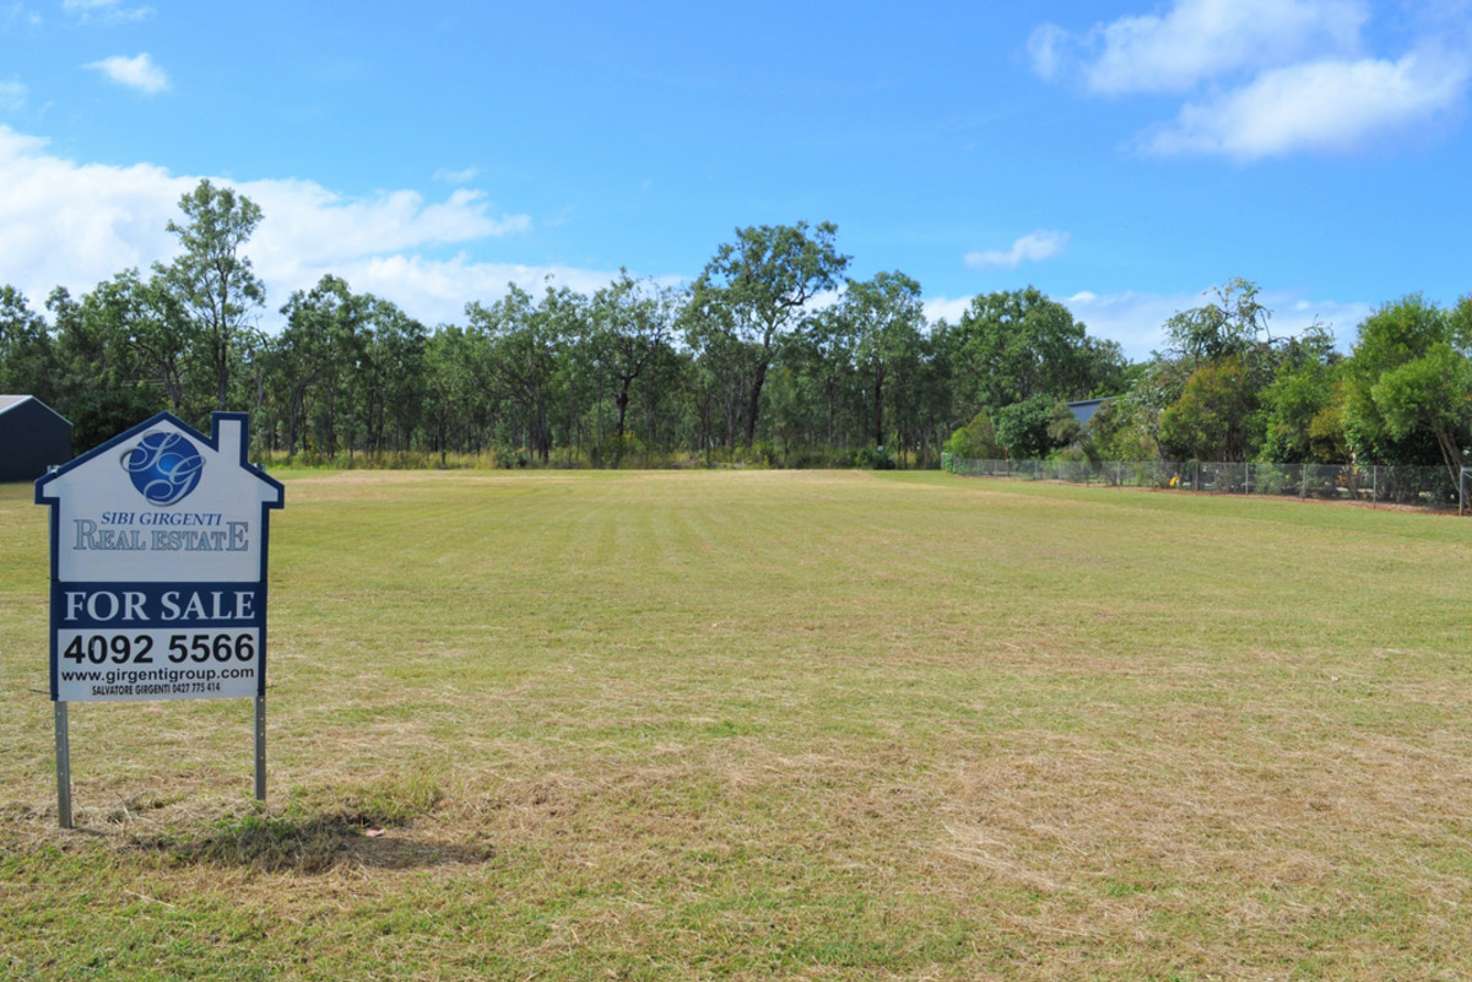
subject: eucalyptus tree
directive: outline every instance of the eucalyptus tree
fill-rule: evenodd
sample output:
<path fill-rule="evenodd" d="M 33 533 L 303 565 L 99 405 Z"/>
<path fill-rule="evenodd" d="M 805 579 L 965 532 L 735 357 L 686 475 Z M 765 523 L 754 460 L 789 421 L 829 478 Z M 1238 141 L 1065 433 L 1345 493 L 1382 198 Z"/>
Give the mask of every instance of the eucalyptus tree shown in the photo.
<path fill-rule="evenodd" d="M 918 380 L 918 368 L 925 321 L 919 283 L 901 272 L 880 272 L 867 281 L 850 281 L 840 304 L 840 316 L 849 322 L 856 342 L 854 355 L 858 370 L 864 376 L 870 404 L 873 443 L 877 447 L 886 444 L 885 411 L 887 402 L 899 401 L 905 411 L 912 408 L 903 384 L 895 392 L 886 386 L 898 376 L 901 383 Z"/>
<path fill-rule="evenodd" d="M 745 442 L 748 447 L 754 442 L 760 415 L 762 392 L 780 337 L 805 325 L 813 315 L 812 303 L 820 295 L 835 288 L 850 259 L 836 249 L 837 226 L 827 221 L 814 226 L 799 221 L 796 225 L 738 227 L 735 241 L 721 245 L 693 285 L 690 304 L 693 328 L 691 345 L 701 350 L 720 348 L 725 356 L 742 352 L 746 394 L 744 412 Z"/>
<path fill-rule="evenodd" d="M 409 316 L 394 303 L 372 296 L 367 313 L 368 334 L 361 355 L 360 368 L 354 379 L 357 391 L 355 402 L 362 419 L 368 451 L 379 454 L 387 448 L 390 433 L 395 450 L 406 450 L 422 416 L 425 391 L 425 358 L 429 333 L 423 324 Z"/>
<path fill-rule="evenodd" d="M 960 414 L 965 419 L 981 408 L 993 410 L 1037 397 L 1076 399 L 1086 397 L 1121 380 L 1124 361 L 1117 345 L 1092 338 L 1065 306 L 1030 287 L 1020 290 L 978 295 L 948 335 L 957 375 L 962 380 Z"/>
<path fill-rule="evenodd" d="M 613 456 L 613 468 L 620 468 L 624 452 L 627 416 L 634 383 L 649 371 L 672 337 L 678 310 L 677 300 L 671 292 L 637 281 L 622 269 L 619 278 L 593 295 L 588 311 L 589 341 L 596 370 L 603 374 L 611 386 L 616 414 Z"/>
<path fill-rule="evenodd" d="M 466 308 L 471 330 L 481 332 L 490 340 L 490 382 L 516 410 L 525 445 L 545 463 L 550 460 L 553 438 L 551 416 L 560 358 L 570 338 L 578 332 L 586 300 L 568 289 L 548 287 L 538 302 L 530 294 L 513 284 L 504 297 L 487 306 L 475 301 Z"/>
<path fill-rule="evenodd" d="M 336 454 L 339 404 L 343 400 L 343 380 L 358 368 L 363 326 L 369 298 L 353 294 L 345 280 L 326 274 L 310 291 L 295 291 L 281 311 L 287 321 L 275 348 L 279 356 L 277 369 L 287 387 L 288 455 L 296 454 L 298 437 L 308 419 L 308 397 L 315 392 L 319 396 L 318 429 L 325 437 L 327 455 Z"/>
<path fill-rule="evenodd" d="M 786 356 L 796 363 L 810 380 L 809 394 L 813 402 L 812 412 L 820 422 L 813 441 L 831 449 L 850 449 L 854 442 L 856 414 L 861 412 L 861 386 L 856 368 L 857 339 L 853 320 L 845 316 L 839 304 L 833 304 L 817 312 L 802 333 L 796 336 L 786 349 Z M 857 433 L 863 433 L 862 422 L 858 420 Z"/>
<path fill-rule="evenodd" d="M 1192 360 L 1210 361 L 1229 356 L 1247 356 L 1252 350 L 1272 341 L 1269 329 L 1271 312 L 1259 299 L 1260 289 L 1253 281 L 1237 277 L 1213 289 L 1211 300 L 1197 307 L 1175 313 L 1165 322 L 1164 331 L 1174 351 Z"/>
<path fill-rule="evenodd" d="M 446 464 L 452 425 L 469 416 L 474 392 L 481 384 L 475 375 L 475 347 L 485 338 L 473 328 L 469 330 L 452 325 L 440 328 L 427 341 L 424 353 L 424 423 L 430 444 L 439 454 L 442 467 Z"/>
<path fill-rule="evenodd" d="M 136 302 L 137 317 L 132 320 L 131 338 L 142 354 L 146 366 L 165 392 L 175 413 L 184 413 L 187 403 L 189 416 L 196 416 L 207 409 L 210 401 L 206 393 L 208 386 L 198 384 L 198 367 L 202 360 L 197 355 L 197 333 L 177 295 L 155 273 L 146 284 L 139 282 L 135 274 L 128 283 L 116 277 L 113 283 L 122 294 L 115 299 L 117 303 Z"/>
<path fill-rule="evenodd" d="M 46 401 L 55 401 L 57 394 L 50 389 L 54 354 L 51 335 L 44 318 L 32 309 L 26 297 L 12 285 L 0 286 L 0 392 L 34 394 Z"/>
<path fill-rule="evenodd" d="M 68 417 L 74 423 L 74 445 L 82 447 L 94 446 L 166 404 L 178 414 L 183 411 L 187 354 L 177 333 L 171 341 L 158 291 L 140 281 L 135 270 L 126 270 L 92 289 L 76 302 L 59 287 L 48 301 L 56 335 L 57 383 L 66 394 Z"/>
<path fill-rule="evenodd" d="M 177 237 L 182 251 L 172 262 L 155 264 L 154 269 L 163 286 L 179 304 L 198 334 L 213 378 L 215 401 L 219 409 L 229 408 L 231 370 L 235 352 L 256 311 L 265 303 L 265 290 L 243 250 L 262 219 L 262 211 L 253 201 L 228 187 L 218 187 L 204 179 L 178 202 L 186 222 L 169 221 L 166 229 Z"/>

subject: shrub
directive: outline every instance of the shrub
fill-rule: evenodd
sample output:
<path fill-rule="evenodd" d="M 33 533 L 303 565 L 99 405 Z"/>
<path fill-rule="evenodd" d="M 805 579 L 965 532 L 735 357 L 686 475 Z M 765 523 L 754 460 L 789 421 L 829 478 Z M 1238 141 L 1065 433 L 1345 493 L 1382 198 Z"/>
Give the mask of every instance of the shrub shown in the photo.
<path fill-rule="evenodd" d="M 878 470 L 893 470 L 896 466 L 895 462 L 883 446 L 875 448 L 865 447 L 856 452 L 853 459 L 853 466 L 860 468 Z"/>
<path fill-rule="evenodd" d="M 945 443 L 944 451 L 959 459 L 995 459 L 1001 456 L 1001 449 L 997 441 L 995 427 L 988 413 L 983 409 L 969 422 L 955 431 Z"/>
<path fill-rule="evenodd" d="M 1010 457 L 1020 459 L 1044 458 L 1054 444 L 1048 430 L 1055 417 L 1056 400 L 1046 396 L 1035 396 L 1008 406 L 999 411 L 996 424 L 996 432 L 998 441 Z"/>

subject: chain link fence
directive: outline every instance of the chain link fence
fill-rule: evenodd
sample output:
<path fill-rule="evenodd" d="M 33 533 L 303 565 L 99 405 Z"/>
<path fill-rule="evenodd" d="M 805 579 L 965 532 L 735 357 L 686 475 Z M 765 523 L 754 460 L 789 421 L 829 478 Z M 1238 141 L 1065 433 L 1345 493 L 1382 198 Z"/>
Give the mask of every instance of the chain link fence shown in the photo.
<path fill-rule="evenodd" d="M 1443 467 L 1402 465 L 1308 464 L 1188 461 L 989 460 L 956 458 L 945 454 L 942 467 L 957 475 L 1237 494 L 1266 495 L 1305 499 L 1356 501 L 1464 511 L 1472 499 L 1472 467 L 1464 468 L 1457 480 Z"/>

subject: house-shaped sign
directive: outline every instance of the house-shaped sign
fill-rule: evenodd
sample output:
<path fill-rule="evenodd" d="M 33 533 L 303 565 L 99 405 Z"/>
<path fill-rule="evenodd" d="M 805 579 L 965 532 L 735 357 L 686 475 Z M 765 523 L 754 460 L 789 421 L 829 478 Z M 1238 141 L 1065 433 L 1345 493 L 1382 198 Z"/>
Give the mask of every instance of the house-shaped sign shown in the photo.
<path fill-rule="evenodd" d="M 160 413 L 36 481 L 36 503 L 51 506 L 51 696 L 56 701 L 110 701 L 263 696 L 265 692 L 268 512 L 284 505 L 284 487 L 247 461 L 248 419 L 244 413 L 214 413 L 211 436 L 207 438 L 168 413 Z"/>

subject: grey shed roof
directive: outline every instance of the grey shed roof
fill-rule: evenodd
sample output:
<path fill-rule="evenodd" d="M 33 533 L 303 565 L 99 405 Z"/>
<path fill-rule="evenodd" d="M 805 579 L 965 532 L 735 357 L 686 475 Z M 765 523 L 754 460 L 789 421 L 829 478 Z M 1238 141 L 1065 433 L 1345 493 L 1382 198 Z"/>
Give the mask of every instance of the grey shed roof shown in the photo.
<path fill-rule="evenodd" d="M 33 400 L 48 411 L 71 426 L 71 422 L 47 404 L 33 396 L 22 394 L 0 394 L 0 415 L 29 400 Z"/>
<path fill-rule="evenodd" d="M 1093 399 L 1069 402 L 1067 405 L 1077 422 L 1082 425 L 1087 425 L 1100 407 L 1111 400 L 1108 398 Z"/>

